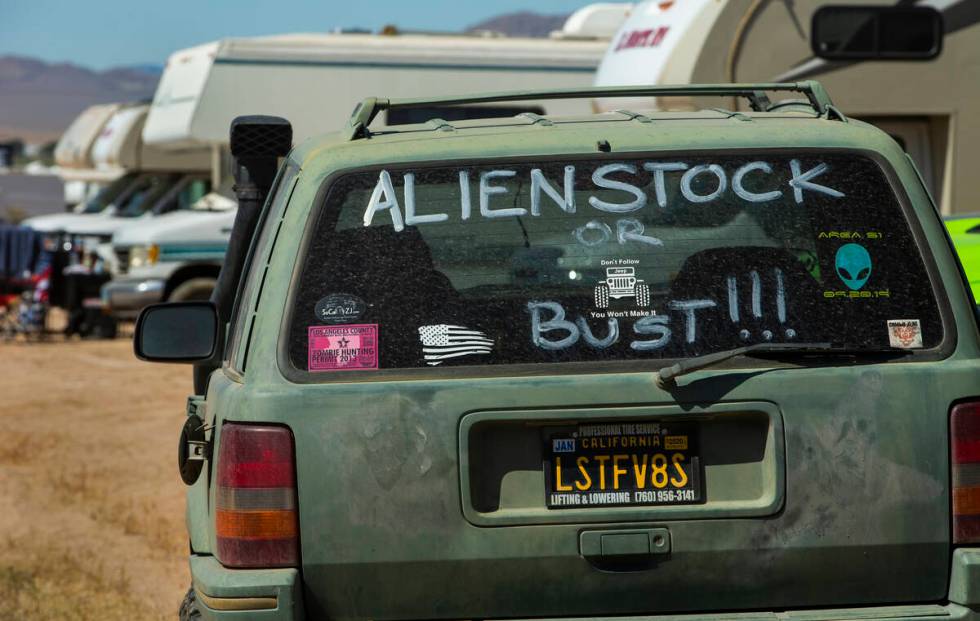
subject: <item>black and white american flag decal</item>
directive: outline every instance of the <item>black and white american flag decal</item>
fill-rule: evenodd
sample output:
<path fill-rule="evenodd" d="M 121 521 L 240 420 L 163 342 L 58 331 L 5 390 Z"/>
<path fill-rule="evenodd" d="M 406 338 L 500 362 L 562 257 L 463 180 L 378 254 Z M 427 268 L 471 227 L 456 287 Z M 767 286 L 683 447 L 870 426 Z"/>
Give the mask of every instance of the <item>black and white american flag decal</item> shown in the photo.
<path fill-rule="evenodd" d="M 439 365 L 444 360 L 470 355 L 485 355 L 491 352 L 494 343 L 485 333 L 461 326 L 442 324 L 420 326 L 418 330 L 423 348 L 424 360 L 431 366 Z"/>

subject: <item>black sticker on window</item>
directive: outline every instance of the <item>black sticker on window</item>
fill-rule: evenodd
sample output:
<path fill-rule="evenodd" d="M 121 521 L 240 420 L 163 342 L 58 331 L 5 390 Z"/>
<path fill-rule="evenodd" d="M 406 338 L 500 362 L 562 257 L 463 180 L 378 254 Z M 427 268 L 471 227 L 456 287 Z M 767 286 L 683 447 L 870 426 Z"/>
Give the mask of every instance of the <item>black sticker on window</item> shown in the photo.
<path fill-rule="evenodd" d="M 319 321 L 336 324 L 351 323 L 357 321 L 363 314 L 366 308 L 364 301 L 356 296 L 343 293 L 329 295 L 319 300 L 315 306 L 315 315 Z"/>

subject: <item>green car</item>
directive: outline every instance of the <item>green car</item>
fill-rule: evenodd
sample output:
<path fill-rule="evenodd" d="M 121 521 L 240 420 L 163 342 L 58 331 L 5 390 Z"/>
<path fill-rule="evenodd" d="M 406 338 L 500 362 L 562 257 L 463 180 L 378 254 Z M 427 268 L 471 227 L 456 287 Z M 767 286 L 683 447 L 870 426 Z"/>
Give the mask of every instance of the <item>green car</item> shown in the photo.
<path fill-rule="evenodd" d="M 980 300 L 980 216 L 969 215 L 949 217 L 945 220 L 946 226 L 964 269 L 975 299 Z"/>
<path fill-rule="evenodd" d="M 181 619 L 784 619 L 980 619 L 980 341 L 972 301 L 939 218 L 906 155 L 883 131 L 841 115 L 817 82 L 790 84 L 615 88 L 514 93 L 422 100 L 366 99 L 342 131 L 290 147 L 290 128 L 282 118 L 242 117 L 231 127 L 241 209 L 214 300 L 146 308 L 137 325 L 135 351 L 142 360 L 195 362 L 198 375 L 180 445 L 193 585 L 181 608 Z M 573 119 L 536 115 L 371 128 L 383 111 L 567 97 L 745 97 L 752 110 L 639 113 L 627 110 Z M 769 95 L 805 98 L 771 105 Z"/>

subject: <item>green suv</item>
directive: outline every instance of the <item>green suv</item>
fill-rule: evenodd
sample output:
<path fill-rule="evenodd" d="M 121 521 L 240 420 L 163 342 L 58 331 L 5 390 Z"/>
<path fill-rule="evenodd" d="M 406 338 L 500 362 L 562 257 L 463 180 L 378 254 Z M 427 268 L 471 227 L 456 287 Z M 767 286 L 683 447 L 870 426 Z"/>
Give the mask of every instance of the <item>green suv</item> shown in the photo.
<path fill-rule="evenodd" d="M 980 299 L 980 216 L 971 215 L 951 216 L 946 218 L 945 222 L 952 241 L 962 263 L 975 299 Z"/>
<path fill-rule="evenodd" d="M 282 118 L 239 118 L 231 131 L 242 207 L 214 300 L 146 308 L 137 326 L 136 353 L 145 360 L 196 362 L 198 378 L 180 445 L 180 471 L 188 485 L 187 516 L 193 581 L 181 618 L 386 620 L 575 618 L 846 619 L 980 619 L 980 349 L 973 303 L 940 219 L 906 154 L 883 131 L 841 115 L 817 82 L 786 84 L 616 88 L 503 94 L 432 100 L 365 100 L 343 130 L 289 149 L 289 126 Z M 525 113 L 512 117 L 370 128 L 383 110 L 578 97 L 746 98 L 750 109 L 605 114 L 568 119 Z M 789 93 L 802 99 L 771 103 L 769 96 Z"/>

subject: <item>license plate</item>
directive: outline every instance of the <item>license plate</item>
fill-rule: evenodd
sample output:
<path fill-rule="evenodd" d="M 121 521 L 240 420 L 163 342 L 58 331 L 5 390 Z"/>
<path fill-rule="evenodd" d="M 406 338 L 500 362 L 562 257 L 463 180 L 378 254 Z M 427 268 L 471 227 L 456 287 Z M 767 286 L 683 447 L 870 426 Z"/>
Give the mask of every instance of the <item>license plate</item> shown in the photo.
<path fill-rule="evenodd" d="M 573 427 L 551 428 L 545 432 L 545 456 L 546 506 L 550 509 L 625 506 L 699 504 L 704 498 L 696 423 L 680 423 L 646 422 L 642 423 L 618 423 L 580 424 Z"/>

